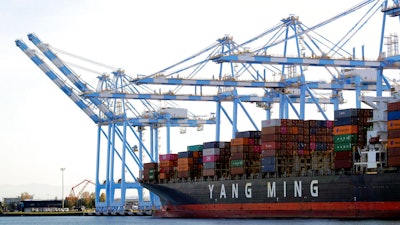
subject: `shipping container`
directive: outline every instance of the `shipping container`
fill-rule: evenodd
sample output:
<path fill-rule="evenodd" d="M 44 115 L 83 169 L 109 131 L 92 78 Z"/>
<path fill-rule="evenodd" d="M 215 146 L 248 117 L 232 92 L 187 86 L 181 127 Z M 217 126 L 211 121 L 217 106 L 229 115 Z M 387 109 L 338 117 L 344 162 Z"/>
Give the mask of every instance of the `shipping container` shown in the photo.
<path fill-rule="evenodd" d="M 400 128 L 400 120 L 391 120 L 389 121 L 388 122 L 388 126 L 387 124 L 388 130 L 399 130 Z"/>
<path fill-rule="evenodd" d="M 220 155 L 221 150 L 219 149 L 221 148 L 206 148 L 208 149 L 203 149 L 203 158 L 204 156 L 215 155 Z"/>
<path fill-rule="evenodd" d="M 393 148 L 388 148 L 387 150 L 388 156 L 400 156 L 400 147 L 397 147 Z"/>
<path fill-rule="evenodd" d="M 239 159 L 235 160 L 230 160 L 230 164 L 231 168 L 234 167 L 243 167 L 245 164 L 243 159 Z"/>
<path fill-rule="evenodd" d="M 400 120 L 400 111 L 392 111 L 388 112 L 388 121 L 395 120 Z"/>
<path fill-rule="evenodd" d="M 231 139 L 231 146 L 237 146 L 244 145 L 248 145 L 249 141 L 249 138 L 233 138 L 235 139 Z"/>
<path fill-rule="evenodd" d="M 181 158 L 189 158 L 193 157 L 193 152 L 191 151 L 185 151 L 181 152 L 178 152 L 178 159 Z"/>
<path fill-rule="evenodd" d="M 203 145 L 199 144 L 200 145 L 193 145 L 187 146 L 187 151 L 202 151 L 203 149 Z"/>
<path fill-rule="evenodd" d="M 230 142 L 223 142 L 215 141 L 213 142 L 204 142 L 203 145 L 203 149 L 212 148 L 229 148 L 230 146 Z"/>
<path fill-rule="evenodd" d="M 263 173 L 276 172 L 276 166 L 274 165 L 267 165 L 265 166 L 261 166 L 261 173 Z"/>
<path fill-rule="evenodd" d="M 335 126 L 333 129 L 333 135 L 338 135 L 353 134 L 357 134 L 358 132 L 358 126 L 354 125 L 347 125 L 343 126 Z"/>
<path fill-rule="evenodd" d="M 389 112 L 394 111 L 400 111 L 400 102 L 398 101 L 396 102 L 389 102 L 387 105 L 387 109 Z"/>
<path fill-rule="evenodd" d="M 360 110 L 361 109 L 351 108 L 350 109 L 336 110 L 334 111 L 334 115 L 335 121 L 337 118 L 352 117 L 358 117 Z"/>
<path fill-rule="evenodd" d="M 217 162 L 220 158 L 220 156 L 218 155 L 210 155 L 206 156 L 203 156 L 203 163 L 212 162 Z"/>
<path fill-rule="evenodd" d="M 334 123 L 335 123 L 335 126 L 339 126 L 352 125 L 358 125 L 362 122 L 361 118 L 355 117 L 343 117 L 341 118 L 337 118 Z"/>
<path fill-rule="evenodd" d="M 241 132 L 236 132 L 236 136 L 234 137 L 239 138 L 260 138 L 261 136 L 261 131 L 245 131 Z"/>
<path fill-rule="evenodd" d="M 400 129 L 396 129 L 398 130 L 388 130 L 388 139 L 395 138 L 400 138 Z"/>
<path fill-rule="evenodd" d="M 159 157 L 159 161 L 168 160 L 177 160 L 178 156 L 178 154 L 160 154 Z"/>
<path fill-rule="evenodd" d="M 149 162 L 151 163 L 144 163 L 144 169 L 158 168 L 156 167 L 158 167 L 158 163 L 154 162 Z"/>
<path fill-rule="evenodd" d="M 275 159 L 277 159 L 273 156 L 271 157 L 265 157 L 261 158 L 261 166 L 266 166 L 275 165 L 276 161 Z"/>
<path fill-rule="evenodd" d="M 393 148 L 400 147 L 400 138 L 391 138 L 389 139 L 388 140 L 387 147 L 389 148 Z"/>
<path fill-rule="evenodd" d="M 172 167 L 177 166 L 177 162 L 178 164 L 177 160 L 163 160 L 159 162 L 159 167 Z"/>
<path fill-rule="evenodd" d="M 205 176 L 217 176 L 220 174 L 214 169 L 203 169 L 202 171 L 202 175 Z"/>

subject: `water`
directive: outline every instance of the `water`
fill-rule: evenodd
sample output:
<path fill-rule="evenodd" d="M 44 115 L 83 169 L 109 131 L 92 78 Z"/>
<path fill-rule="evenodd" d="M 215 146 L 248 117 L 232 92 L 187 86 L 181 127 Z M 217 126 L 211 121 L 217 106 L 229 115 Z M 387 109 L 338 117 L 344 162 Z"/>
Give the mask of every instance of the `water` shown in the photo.
<path fill-rule="evenodd" d="M 370 225 L 389 225 L 400 224 L 400 221 L 378 220 L 342 220 L 320 219 L 166 219 L 147 216 L 39 216 L 35 217 L 23 216 L 18 217 L 0 217 L 0 225 L 189 225 L 187 224 L 196 225 L 260 225 L 258 224 L 267 225 L 273 225 L 277 224 L 288 225 L 357 225 L 361 224 Z"/>

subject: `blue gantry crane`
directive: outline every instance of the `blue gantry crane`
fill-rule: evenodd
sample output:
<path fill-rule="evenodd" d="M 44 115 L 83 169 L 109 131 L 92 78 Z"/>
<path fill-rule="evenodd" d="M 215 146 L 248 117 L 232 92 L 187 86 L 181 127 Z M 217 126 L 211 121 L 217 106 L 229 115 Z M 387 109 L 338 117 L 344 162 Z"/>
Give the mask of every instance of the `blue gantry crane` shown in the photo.
<path fill-rule="evenodd" d="M 345 101 L 343 92 L 353 92 L 356 107 L 361 108 L 360 96 L 366 91 L 380 97 L 386 92 L 397 91 L 382 71 L 400 69 L 397 35 L 387 33 L 387 20 L 392 17 L 398 19 L 400 12 L 399 1 L 379 0 L 366 0 L 335 16 L 312 26 L 306 26 L 296 15 L 291 15 L 281 20 L 278 24 L 241 44 L 236 43 L 231 36 L 226 35 L 199 52 L 163 69 L 149 75 L 139 75 L 134 79 L 120 69 L 98 76 L 99 81 L 96 88 L 92 88 L 52 51 L 49 45 L 42 43 L 36 35 L 30 33 L 28 37 L 48 59 L 67 77 L 69 82 L 63 80 L 32 50 L 21 40 L 16 41 L 17 46 L 21 48 L 36 65 L 98 125 L 97 163 L 96 178 L 96 211 L 100 213 L 118 213 L 124 210 L 126 191 L 130 189 L 137 189 L 139 193 L 139 200 L 142 210 L 160 205 L 156 197 L 151 196 L 150 201 L 144 202 L 141 188 L 137 181 L 137 171 L 143 169 L 143 155 L 148 156 L 150 161 L 157 162 L 159 127 L 165 127 L 167 142 L 166 147 L 167 153 L 171 152 L 170 143 L 170 127 L 200 127 L 206 124 L 215 124 L 215 141 L 221 140 L 222 130 L 228 130 L 222 126 L 224 120 L 231 126 L 230 137 L 234 138 L 237 132 L 244 128 L 258 130 L 260 125 L 256 123 L 255 110 L 261 107 L 265 119 L 271 119 L 273 107 L 279 104 L 278 117 L 283 118 L 295 117 L 306 120 L 307 112 L 306 105 L 313 105 L 325 120 L 330 118 L 325 112 L 324 105 L 332 105 L 335 110 Z M 382 17 L 382 25 L 377 33 L 379 41 L 375 59 L 368 61 L 363 45 L 361 55 L 357 57 L 355 47 L 349 47 L 358 36 L 371 20 Z M 189 118 L 186 110 L 179 108 L 161 108 L 155 105 L 154 101 L 173 103 L 180 101 L 186 103 L 196 102 L 214 105 L 215 112 L 213 117 L 207 119 Z M 321 33 L 319 29 L 329 27 L 340 35 L 335 41 L 328 38 L 330 34 Z M 335 24 L 339 20 L 351 17 L 352 23 L 348 27 Z M 150 130 L 150 143 L 143 142 L 143 131 Z M 323 73 L 328 74 L 329 80 L 319 80 Z M 105 193 L 106 201 L 100 201 L 100 193 Z M 387 53 L 383 52 L 386 43 Z M 116 191 L 120 192 L 119 199 Z"/>
<path fill-rule="evenodd" d="M 60 88 L 98 125 L 98 132 L 96 182 L 96 212 L 101 213 L 124 213 L 125 209 L 126 191 L 130 189 L 136 189 L 139 200 L 139 209 L 144 210 L 151 209 L 160 205 L 157 197 L 150 193 L 149 200 L 144 201 L 142 188 L 138 182 L 138 171 L 143 170 L 143 157 L 147 156 L 155 163 L 158 159 L 158 131 L 160 127 L 166 127 L 168 136 L 171 127 L 198 127 L 216 122 L 212 119 L 188 118 L 187 109 L 167 107 L 160 108 L 150 101 L 140 99 L 134 102 L 121 98 L 105 98 L 101 99 L 96 97 L 83 98 L 82 95 L 94 92 L 111 90 L 121 93 L 145 93 L 144 86 L 136 87 L 130 82 L 131 78 L 126 75 L 123 70 L 119 69 L 109 74 L 103 74 L 99 76 L 96 88 L 92 87 L 79 76 L 51 49 L 50 45 L 44 43 L 34 34 L 28 34 L 29 39 L 68 80 L 63 80 L 38 54 L 35 50 L 31 49 L 21 40 L 16 40 L 17 46 Z M 145 129 L 150 129 L 150 143 L 143 142 L 143 133 Z M 101 199 L 101 194 L 105 194 L 105 199 Z M 130 179 L 126 178 L 128 174 Z"/>

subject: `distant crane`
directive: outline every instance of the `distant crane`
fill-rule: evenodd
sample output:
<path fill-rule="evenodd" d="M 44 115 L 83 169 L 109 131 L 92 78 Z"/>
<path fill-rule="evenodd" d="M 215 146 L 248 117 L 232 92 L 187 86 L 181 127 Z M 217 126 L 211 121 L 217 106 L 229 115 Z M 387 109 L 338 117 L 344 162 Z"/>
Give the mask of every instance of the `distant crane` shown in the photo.
<path fill-rule="evenodd" d="M 86 187 L 90 184 L 95 185 L 95 183 L 89 180 L 86 179 L 82 181 L 76 185 L 72 187 L 69 195 L 70 198 L 74 198 L 79 199 L 84 191 L 85 191 Z M 81 187 L 79 186 L 83 185 L 80 189 L 78 193 L 76 194 L 75 190 L 79 187 Z"/>

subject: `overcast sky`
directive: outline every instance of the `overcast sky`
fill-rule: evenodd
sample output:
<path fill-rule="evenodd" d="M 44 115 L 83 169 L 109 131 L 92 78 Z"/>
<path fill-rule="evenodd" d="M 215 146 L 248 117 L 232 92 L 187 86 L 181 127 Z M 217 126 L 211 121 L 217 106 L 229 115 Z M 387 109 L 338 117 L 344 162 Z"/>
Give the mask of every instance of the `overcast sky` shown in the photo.
<path fill-rule="evenodd" d="M 0 0 L 0 132 L 0 198 L 17 196 L 24 191 L 34 194 L 36 198 L 46 198 L 61 197 L 61 167 L 65 167 L 65 193 L 68 194 L 71 187 L 86 179 L 95 180 L 95 170 L 97 126 L 53 84 L 46 76 L 15 44 L 15 39 L 22 39 L 33 49 L 33 45 L 27 38 L 27 33 L 34 33 L 45 42 L 55 47 L 86 58 L 118 68 L 124 68 L 129 75 L 148 74 L 155 72 L 197 52 L 227 34 L 233 36 L 236 42 L 241 43 L 255 36 L 277 24 L 279 20 L 291 14 L 299 16 L 302 22 L 311 26 L 340 12 L 359 2 L 344 0 L 332 1 L 310 0 L 305 1 L 291 0 L 271 1 L 251 0 L 241 1 L 237 0 L 169 1 L 158 0 L 140 1 L 118 0 L 113 1 L 91 0 L 73 0 L 65 1 L 43 0 L 32 1 L 26 0 Z M 89 81 L 96 80 L 96 75 L 88 74 Z M 45 188 L 34 189 L 39 185 L 49 185 Z M 375 32 L 380 32 L 379 26 Z"/>

